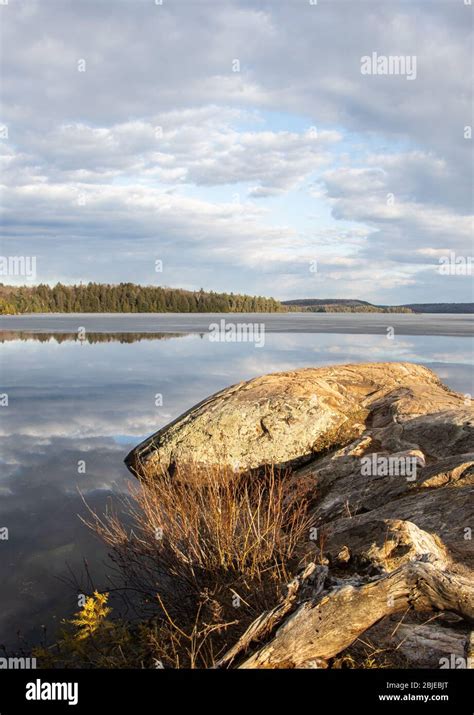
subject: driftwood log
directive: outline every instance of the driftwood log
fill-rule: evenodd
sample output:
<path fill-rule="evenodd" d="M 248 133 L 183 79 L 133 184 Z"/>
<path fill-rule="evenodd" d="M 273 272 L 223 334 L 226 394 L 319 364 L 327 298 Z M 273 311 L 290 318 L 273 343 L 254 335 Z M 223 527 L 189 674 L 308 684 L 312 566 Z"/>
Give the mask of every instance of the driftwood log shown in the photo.
<path fill-rule="evenodd" d="M 311 579 L 314 597 L 322 590 L 328 570 L 326 566 L 317 567 L 314 563 L 310 563 L 301 574 L 288 584 L 286 597 L 271 610 L 265 612 L 253 622 L 237 642 L 216 664 L 217 669 L 232 663 L 239 654 L 246 651 L 251 644 L 268 636 L 292 609 L 302 585 Z"/>
<path fill-rule="evenodd" d="M 399 564 L 393 571 L 367 579 L 357 575 L 342 580 L 342 584 L 323 592 L 328 567 L 309 564 L 301 574 L 288 585 L 287 594 L 281 603 L 255 620 L 239 640 L 219 661 L 215 667 L 228 667 L 254 647 L 255 652 L 241 661 L 239 668 L 302 668 L 311 663 L 324 668 L 326 661 L 338 655 L 375 624 L 390 616 L 411 612 L 430 613 L 446 613 L 470 624 L 474 623 L 474 601 L 472 593 L 473 573 L 468 567 L 453 560 L 440 540 L 408 522 L 397 521 L 386 523 L 388 554 L 402 543 L 404 548 Z M 464 655 L 469 661 L 470 631 L 457 633 L 439 627 L 400 625 L 398 634 L 406 641 L 405 652 L 433 649 L 439 653 L 438 661 L 447 654 Z M 380 551 L 372 549 L 372 564 L 380 561 Z M 295 608 L 299 596 L 304 587 L 306 598 Z M 257 646 L 266 640 L 265 646 Z M 306 596 L 311 588 L 311 597 Z"/>
<path fill-rule="evenodd" d="M 340 653 L 371 626 L 386 616 L 412 609 L 416 611 L 448 611 L 456 613 L 474 623 L 474 603 L 472 597 L 472 578 L 447 570 L 443 571 L 438 565 L 419 561 L 405 564 L 390 574 L 383 576 L 361 586 L 345 586 L 320 599 L 307 601 L 281 626 L 272 640 L 243 662 L 240 667 L 244 668 L 281 667 L 302 667 L 306 661 L 318 659 L 327 660 Z"/>

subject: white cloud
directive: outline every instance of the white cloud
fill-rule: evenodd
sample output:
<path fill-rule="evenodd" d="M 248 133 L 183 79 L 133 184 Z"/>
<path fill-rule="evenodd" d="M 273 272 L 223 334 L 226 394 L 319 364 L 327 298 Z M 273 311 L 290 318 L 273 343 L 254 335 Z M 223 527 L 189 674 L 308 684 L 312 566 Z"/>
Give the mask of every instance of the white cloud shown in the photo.
<path fill-rule="evenodd" d="M 464 138 L 464 126 L 471 124 L 470 7 L 446 0 L 380 3 L 284 3 L 223 0 L 201 3 L 176 1 L 158 6 L 147 0 L 117 0 L 112 14 L 107 0 L 16 0 L 3 8 L 3 121 L 8 125 L 8 138 L 0 142 L 4 181 L 3 216 L 6 252 L 38 255 L 41 280 L 146 280 L 157 253 L 167 260 L 169 284 L 278 294 L 325 290 L 398 302 L 410 295 L 419 299 L 468 299 L 463 279 L 448 285 L 432 272 L 437 251 L 449 249 L 466 254 L 470 232 L 472 142 Z M 417 80 L 408 83 L 403 77 L 361 75 L 359 58 L 372 52 L 417 56 Z M 318 285 L 308 282 L 307 264 L 319 252 Z M 77 71 L 80 59 L 86 60 L 85 72 Z"/>

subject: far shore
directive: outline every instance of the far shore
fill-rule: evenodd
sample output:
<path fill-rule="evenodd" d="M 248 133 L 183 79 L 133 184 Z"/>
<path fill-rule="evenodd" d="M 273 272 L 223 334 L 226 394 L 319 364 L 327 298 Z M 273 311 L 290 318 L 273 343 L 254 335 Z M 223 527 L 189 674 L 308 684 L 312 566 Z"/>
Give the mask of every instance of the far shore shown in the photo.
<path fill-rule="evenodd" d="M 76 333 L 81 328 L 90 333 L 141 333 L 208 334 L 211 323 L 222 320 L 228 323 L 253 323 L 263 327 L 266 333 L 310 333 L 375 334 L 387 337 L 390 331 L 394 336 L 410 335 L 468 337 L 474 336 L 474 323 L 472 314 L 451 314 L 343 313 L 326 313 L 291 312 L 287 313 L 41 313 L 0 316 L 0 331 L 20 331 L 26 333 Z"/>

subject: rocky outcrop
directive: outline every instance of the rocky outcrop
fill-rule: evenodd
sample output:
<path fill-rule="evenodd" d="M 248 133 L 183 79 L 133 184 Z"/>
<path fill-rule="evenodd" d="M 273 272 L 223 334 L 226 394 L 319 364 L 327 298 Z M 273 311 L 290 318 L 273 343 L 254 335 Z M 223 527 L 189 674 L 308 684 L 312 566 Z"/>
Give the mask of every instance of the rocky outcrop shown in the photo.
<path fill-rule="evenodd" d="M 133 450 L 127 461 L 132 469 L 153 474 L 180 463 L 211 465 L 222 461 L 236 469 L 252 469 L 270 463 L 292 466 L 286 487 L 309 500 L 315 524 L 301 548 L 301 573 L 288 585 L 286 597 L 270 611 L 262 614 L 219 662 L 218 667 L 325 667 L 363 637 L 385 650 L 402 654 L 406 664 L 418 667 L 464 667 L 472 663 L 474 608 L 473 548 L 474 486 L 474 412 L 468 398 L 449 390 L 429 369 L 407 363 L 378 363 L 300 370 L 261 377 L 230 387 L 205 400 Z"/>
<path fill-rule="evenodd" d="M 430 370 L 407 363 L 369 363 L 367 364 L 304 369 L 262 376 L 227 388 L 206 399 L 140 444 L 127 456 L 126 463 L 135 473 L 152 473 L 191 461 L 198 465 L 227 464 L 236 470 L 247 470 L 266 464 L 293 465 L 307 462 L 326 448 L 345 443 L 352 437 L 363 432 L 369 414 L 374 426 L 393 425 L 394 419 L 399 423 L 441 410 L 457 410 L 462 404 L 462 397 L 449 391 Z M 393 442 L 409 442 L 409 433 L 403 435 L 401 425 L 391 436 Z M 444 431 L 442 420 L 427 430 L 426 441 L 433 431 Z M 453 434 L 453 440 L 463 436 Z"/>

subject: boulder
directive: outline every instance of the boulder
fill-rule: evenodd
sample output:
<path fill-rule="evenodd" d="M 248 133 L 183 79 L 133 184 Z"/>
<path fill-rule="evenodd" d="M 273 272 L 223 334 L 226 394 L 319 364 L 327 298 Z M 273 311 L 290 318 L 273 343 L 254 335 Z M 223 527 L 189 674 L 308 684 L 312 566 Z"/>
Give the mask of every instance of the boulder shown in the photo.
<path fill-rule="evenodd" d="M 458 409 L 463 403 L 463 397 L 448 390 L 430 370 L 418 365 L 407 363 L 369 363 L 304 369 L 267 375 L 233 385 L 207 398 L 141 443 L 126 458 L 126 463 L 133 472 L 152 474 L 183 464 L 191 463 L 208 467 L 214 464 L 227 465 L 234 470 L 247 470 L 270 464 L 285 466 L 306 463 L 328 448 L 345 443 L 364 431 L 368 417 L 378 427 L 408 420 L 441 409 Z M 433 427 L 442 431 L 446 427 L 441 422 Z M 462 440 L 463 435 L 454 432 L 453 439 Z"/>

